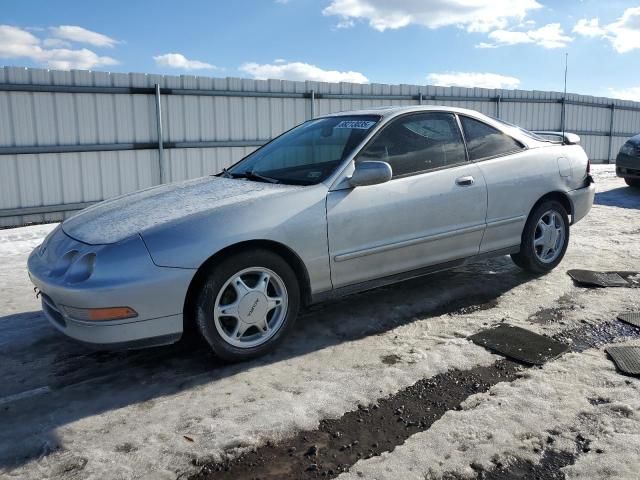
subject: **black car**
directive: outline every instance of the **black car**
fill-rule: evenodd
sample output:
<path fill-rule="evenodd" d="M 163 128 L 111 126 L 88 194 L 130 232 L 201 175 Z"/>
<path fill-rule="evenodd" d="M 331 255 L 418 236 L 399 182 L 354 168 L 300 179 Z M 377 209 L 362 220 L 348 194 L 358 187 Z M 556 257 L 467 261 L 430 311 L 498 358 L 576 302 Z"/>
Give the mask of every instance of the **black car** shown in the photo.
<path fill-rule="evenodd" d="M 617 176 L 622 177 L 629 186 L 636 187 L 640 187 L 640 134 L 631 138 L 622 146 L 616 159 L 616 170 Z"/>

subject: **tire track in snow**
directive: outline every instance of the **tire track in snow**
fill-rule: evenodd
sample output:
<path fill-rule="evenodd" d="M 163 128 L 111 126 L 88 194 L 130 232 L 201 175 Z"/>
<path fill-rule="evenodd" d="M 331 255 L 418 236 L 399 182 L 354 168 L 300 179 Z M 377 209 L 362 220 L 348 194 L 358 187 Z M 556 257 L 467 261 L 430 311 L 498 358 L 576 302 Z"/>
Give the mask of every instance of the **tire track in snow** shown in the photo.
<path fill-rule="evenodd" d="M 235 480 L 259 478 L 266 480 L 275 480 L 315 478 L 320 474 L 325 478 L 333 478 L 342 472 L 348 471 L 359 459 L 371 457 L 393 449 L 414 434 L 427 429 L 448 411 L 459 406 L 461 402 L 471 395 L 486 391 L 498 382 L 513 381 L 521 369 L 517 363 L 506 360 L 501 360 L 489 366 L 476 367 L 469 370 L 454 370 L 422 380 L 403 390 L 372 405 L 362 406 L 357 410 L 348 412 L 337 420 L 322 420 L 318 429 L 300 432 L 292 438 L 277 444 L 269 443 L 228 462 L 204 465 L 199 474 L 190 478 L 194 479 L 216 479 Z"/>
<path fill-rule="evenodd" d="M 362 406 L 357 410 L 348 412 L 337 420 L 322 420 L 318 429 L 299 432 L 292 438 L 276 444 L 269 442 L 264 446 L 250 451 L 234 459 L 218 463 L 205 463 L 198 474 L 189 478 L 193 480 L 237 480 L 259 478 L 269 480 L 316 478 L 320 475 L 324 478 L 334 478 L 344 472 L 348 472 L 358 460 L 371 458 L 393 450 L 415 434 L 429 430 L 431 426 L 448 412 L 459 409 L 462 403 L 472 396 L 486 392 L 494 385 L 516 381 L 528 367 L 509 360 L 500 360 L 491 365 L 477 367 L 462 371 L 454 370 L 418 382 L 372 405 Z M 640 335 L 640 329 L 621 322 L 614 321 L 596 325 L 589 325 L 568 331 L 556 336 L 573 340 L 573 352 L 581 352 L 592 346 Z M 575 454 L 546 450 L 544 463 L 534 464 L 530 461 L 523 461 L 507 469 L 498 463 L 490 472 L 484 472 L 484 466 L 470 467 L 475 471 L 494 474 L 496 479 L 517 478 L 522 469 L 531 467 L 531 478 L 553 478 L 558 469 L 575 462 Z M 385 478 L 402 478 L 393 473 Z"/>
<path fill-rule="evenodd" d="M 538 369 L 529 369 L 515 382 L 498 384 L 487 393 L 475 396 L 463 403 L 461 412 L 450 411 L 428 431 L 417 434 L 393 452 L 357 463 L 349 472 L 339 476 L 340 480 L 372 479 L 389 480 L 400 478 L 404 480 L 446 480 L 474 478 L 483 479 L 553 479 L 576 478 L 633 480 L 640 468 L 640 381 L 620 374 L 602 350 L 577 348 L 583 353 L 571 353 Z"/>
<path fill-rule="evenodd" d="M 45 387 L 40 387 L 0 398 L 0 406 L 17 401 L 48 393 L 52 390 L 47 386 L 43 386 Z"/>

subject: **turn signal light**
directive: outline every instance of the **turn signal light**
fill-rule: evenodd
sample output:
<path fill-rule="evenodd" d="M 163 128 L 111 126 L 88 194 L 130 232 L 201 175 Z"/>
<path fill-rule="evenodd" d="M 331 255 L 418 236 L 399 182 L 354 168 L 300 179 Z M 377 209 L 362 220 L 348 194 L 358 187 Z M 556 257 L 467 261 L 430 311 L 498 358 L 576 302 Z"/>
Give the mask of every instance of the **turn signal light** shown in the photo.
<path fill-rule="evenodd" d="M 138 315 L 136 311 L 129 307 L 92 308 L 88 309 L 64 306 L 65 312 L 71 317 L 78 320 L 89 321 L 103 321 L 120 320 L 137 317 Z"/>

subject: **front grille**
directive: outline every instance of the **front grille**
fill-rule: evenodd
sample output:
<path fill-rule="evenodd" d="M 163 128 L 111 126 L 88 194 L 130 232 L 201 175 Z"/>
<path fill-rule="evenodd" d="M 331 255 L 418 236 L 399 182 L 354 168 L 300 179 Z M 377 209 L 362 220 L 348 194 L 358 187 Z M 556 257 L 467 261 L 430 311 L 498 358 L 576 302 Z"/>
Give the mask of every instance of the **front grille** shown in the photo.
<path fill-rule="evenodd" d="M 58 309 L 52 299 L 45 294 L 41 293 L 42 307 L 45 314 L 49 319 L 64 329 L 66 326 L 66 322 Z"/>

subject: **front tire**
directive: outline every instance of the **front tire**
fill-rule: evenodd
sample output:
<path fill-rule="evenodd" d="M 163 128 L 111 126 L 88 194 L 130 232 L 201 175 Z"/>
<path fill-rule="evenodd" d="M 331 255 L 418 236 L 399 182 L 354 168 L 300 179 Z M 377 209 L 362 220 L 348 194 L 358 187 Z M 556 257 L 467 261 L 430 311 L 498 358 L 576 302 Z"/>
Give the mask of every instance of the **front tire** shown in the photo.
<path fill-rule="evenodd" d="M 640 188 L 640 179 L 633 178 L 629 178 L 625 177 L 624 179 L 627 185 L 631 187 Z"/>
<path fill-rule="evenodd" d="M 544 274 L 554 269 L 561 261 L 565 255 L 569 240 L 569 219 L 566 210 L 561 203 L 553 200 L 541 202 L 530 215 L 525 226 L 522 236 L 520 252 L 511 255 L 515 264 L 527 271 L 538 274 Z"/>
<path fill-rule="evenodd" d="M 196 321 L 199 331 L 211 348 L 216 356 L 226 361 L 235 362 L 251 359 L 265 354 L 273 349 L 286 335 L 294 325 L 300 305 L 300 288 L 294 271 L 286 261 L 272 251 L 260 249 L 237 253 L 214 265 L 196 298 Z"/>

